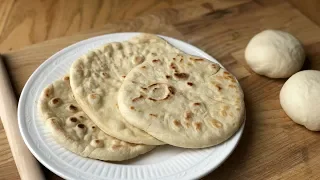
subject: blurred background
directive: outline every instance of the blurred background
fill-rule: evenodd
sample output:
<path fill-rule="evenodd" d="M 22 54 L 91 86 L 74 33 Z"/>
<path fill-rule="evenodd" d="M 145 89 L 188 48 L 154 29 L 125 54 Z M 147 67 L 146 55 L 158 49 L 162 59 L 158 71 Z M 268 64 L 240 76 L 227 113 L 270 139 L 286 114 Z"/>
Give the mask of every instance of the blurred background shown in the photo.
<path fill-rule="evenodd" d="M 0 0 L 0 52 L 6 52 L 22 48 L 32 44 L 41 42 L 47 40 L 77 34 L 75 33 L 101 28 L 107 24 L 123 20 L 128 20 L 133 19 L 138 16 L 144 15 L 165 9 L 174 9 L 185 6 L 195 6 L 200 5 L 213 11 L 217 10 L 222 7 L 215 8 L 215 4 L 225 4 L 237 2 L 241 3 L 252 0 Z M 320 19 L 319 14 L 320 4 L 320 0 L 287 0 L 292 4 L 303 13 L 311 19 L 320 24 Z M 260 0 L 253 0 L 258 3 Z M 286 0 L 277 0 L 277 2 Z"/>

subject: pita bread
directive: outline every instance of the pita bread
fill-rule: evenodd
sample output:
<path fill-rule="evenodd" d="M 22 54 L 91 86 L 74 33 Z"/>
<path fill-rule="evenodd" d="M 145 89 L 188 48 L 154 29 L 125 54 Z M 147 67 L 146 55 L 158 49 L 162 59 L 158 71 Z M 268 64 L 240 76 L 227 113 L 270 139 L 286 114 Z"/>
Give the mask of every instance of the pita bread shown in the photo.
<path fill-rule="evenodd" d="M 38 104 L 38 108 L 43 120 L 45 120 L 47 126 L 58 143 L 65 147 L 67 149 L 81 156 L 95 159 L 115 161 L 120 161 L 130 159 L 147 152 L 153 149 L 156 146 L 141 145 L 128 143 L 109 136 L 99 129 L 82 110 L 73 97 L 72 91 L 71 90 L 68 75 L 62 80 L 57 80 L 42 91 Z"/>
<path fill-rule="evenodd" d="M 128 72 L 133 68 L 144 61 L 146 58 L 155 56 L 159 54 L 174 52 L 180 52 L 162 39 L 154 35 L 146 34 L 142 34 L 128 41 L 122 42 L 116 42 L 108 44 L 101 48 L 92 51 L 80 58 L 71 65 L 70 74 L 71 85 L 75 98 L 82 108 L 95 124 L 105 132 L 112 136 L 125 141 L 139 144 L 158 145 L 165 144 L 143 131 L 127 123 L 122 116 L 118 108 L 117 99 L 118 90 L 120 87 Z"/>
<path fill-rule="evenodd" d="M 233 75 L 218 65 L 202 58 L 192 56 L 184 54 L 167 54 L 150 58 L 140 65 L 136 67 L 128 74 L 121 87 L 118 94 L 118 102 L 121 113 L 129 123 L 147 132 L 158 139 L 172 145 L 187 148 L 202 148 L 212 146 L 221 143 L 233 135 L 239 128 L 242 122 L 245 108 L 244 107 L 243 93 L 240 86 Z"/>

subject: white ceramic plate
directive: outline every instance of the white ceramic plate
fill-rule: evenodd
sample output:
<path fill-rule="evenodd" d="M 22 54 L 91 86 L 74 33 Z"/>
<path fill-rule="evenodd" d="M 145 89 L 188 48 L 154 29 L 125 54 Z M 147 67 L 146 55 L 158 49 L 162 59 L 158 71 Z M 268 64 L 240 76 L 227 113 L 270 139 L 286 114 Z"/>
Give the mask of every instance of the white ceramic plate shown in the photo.
<path fill-rule="evenodd" d="M 214 147 L 203 149 L 185 149 L 173 147 L 168 145 L 159 147 L 149 153 L 137 158 L 127 161 L 119 163 L 105 162 L 81 157 L 65 149 L 54 141 L 50 133 L 45 127 L 43 121 L 38 117 L 37 108 L 37 101 L 41 92 L 46 86 L 59 78 L 63 77 L 67 73 L 72 62 L 89 50 L 110 42 L 127 40 L 139 33 L 117 33 L 100 36 L 82 41 L 68 47 L 56 53 L 42 64 L 32 75 L 27 82 L 22 92 L 19 103 L 18 112 L 19 127 L 24 140 L 30 150 L 33 154 L 42 164 L 55 173 L 63 178 L 80 180 L 85 179 L 97 180 L 108 179 L 126 180 L 159 179 L 163 180 L 172 179 L 176 180 L 181 179 L 192 179 L 199 178 L 207 174 L 219 166 L 232 152 L 236 146 L 243 132 L 244 124 L 234 136 L 224 143 Z M 187 43 L 168 37 L 161 36 L 173 45 L 187 53 L 202 57 L 217 63 L 217 61 L 209 55 L 201 50 Z"/>

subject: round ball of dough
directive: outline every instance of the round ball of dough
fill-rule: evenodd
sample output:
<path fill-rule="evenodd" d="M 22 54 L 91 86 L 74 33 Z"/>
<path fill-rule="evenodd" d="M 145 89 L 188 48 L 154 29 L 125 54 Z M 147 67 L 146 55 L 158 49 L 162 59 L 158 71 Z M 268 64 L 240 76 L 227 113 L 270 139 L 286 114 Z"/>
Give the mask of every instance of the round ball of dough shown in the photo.
<path fill-rule="evenodd" d="M 295 122 L 299 124 L 303 125 L 308 129 L 314 131 L 320 131 L 320 71 L 312 70 L 305 70 L 295 74 L 286 81 L 282 88 L 280 92 L 280 102 L 282 107 L 288 116 Z"/>
<path fill-rule="evenodd" d="M 254 36 L 250 41 L 246 48 L 245 53 L 245 57 L 247 64 L 251 67 L 253 71 L 260 75 L 264 75 L 271 78 L 286 78 L 297 72 L 302 68 L 305 58 L 305 53 L 301 43 L 293 36 L 289 33 L 277 30 L 265 30 Z"/>

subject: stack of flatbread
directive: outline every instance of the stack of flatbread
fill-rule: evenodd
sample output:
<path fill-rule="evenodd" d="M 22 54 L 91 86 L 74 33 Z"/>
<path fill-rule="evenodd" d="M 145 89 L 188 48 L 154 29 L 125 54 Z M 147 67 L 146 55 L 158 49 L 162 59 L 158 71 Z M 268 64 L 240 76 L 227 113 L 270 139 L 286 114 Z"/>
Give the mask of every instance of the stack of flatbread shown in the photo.
<path fill-rule="evenodd" d="M 187 148 L 203 148 L 216 145 L 226 140 L 236 132 L 242 123 L 245 109 L 242 90 L 234 76 L 220 66 L 205 59 L 186 54 L 157 36 L 149 34 L 141 34 L 127 41 L 110 43 L 89 52 L 78 59 L 73 63 L 68 74 L 64 77 L 54 82 L 43 90 L 38 103 L 39 111 L 42 118 L 58 143 L 62 145 L 67 149 L 81 156 L 96 159 L 114 161 L 120 161 L 129 159 L 152 150 L 158 145 L 169 144 L 175 146 Z"/>

